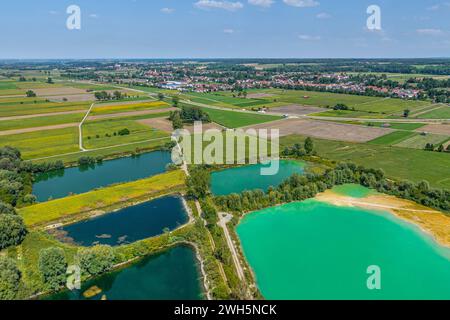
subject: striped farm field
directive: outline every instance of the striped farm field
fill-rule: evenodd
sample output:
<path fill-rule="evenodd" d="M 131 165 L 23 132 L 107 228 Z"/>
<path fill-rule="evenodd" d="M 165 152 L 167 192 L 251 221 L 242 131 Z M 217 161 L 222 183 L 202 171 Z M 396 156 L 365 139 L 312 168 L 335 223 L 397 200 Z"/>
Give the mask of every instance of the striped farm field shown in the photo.
<path fill-rule="evenodd" d="M 432 134 L 425 134 L 427 135 L 418 134 L 395 145 L 395 146 L 400 147 L 409 148 L 420 149 L 424 149 L 427 143 L 430 143 L 436 146 L 441 144 L 445 142 L 450 139 L 450 137 L 444 135 Z"/>
<path fill-rule="evenodd" d="M 369 142 L 370 144 L 383 145 L 395 145 L 405 140 L 415 136 L 419 134 L 415 132 L 405 131 L 394 131 L 394 132 L 378 138 Z"/>
<path fill-rule="evenodd" d="M 113 119 L 108 120 L 86 122 L 83 127 L 84 147 L 90 149 L 99 148 L 136 142 L 161 138 L 170 136 L 169 134 L 164 132 L 152 129 L 133 120 Z M 131 134 L 122 136 L 117 133 L 123 129 L 128 129 Z"/>
<path fill-rule="evenodd" d="M 22 153 L 24 159 L 26 160 L 43 157 L 79 151 L 78 144 L 78 128 L 67 128 L 63 129 L 59 129 L 26 133 L 3 136 L 0 137 L 0 147 L 7 146 L 17 147 Z"/>
<path fill-rule="evenodd" d="M 124 112 L 139 111 L 153 109 L 162 109 L 170 107 L 167 103 L 160 101 L 151 101 L 153 102 L 130 103 L 119 104 L 109 105 L 96 105 L 90 114 L 94 115 L 109 114 Z"/>
<path fill-rule="evenodd" d="M 26 103 L 20 104 L 12 104 L 0 105 L 0 117 L 8 117 L 39 114 L 52 113 L 80 110 L 88 110 L 90 104 L 86 103 L 78 102 L 64 103 L 48 102 L 40 100 L 27 100 Z M 1 98 L 0 101 L 1 104 Z"/>
<path fill-rule="evenodd" d="M 417 118 L 422 119 L 449 119 L 450 121 L 450 106 L 442 106 L 441 108 L 435 109 L 429 112 L 418 115 Z"/>

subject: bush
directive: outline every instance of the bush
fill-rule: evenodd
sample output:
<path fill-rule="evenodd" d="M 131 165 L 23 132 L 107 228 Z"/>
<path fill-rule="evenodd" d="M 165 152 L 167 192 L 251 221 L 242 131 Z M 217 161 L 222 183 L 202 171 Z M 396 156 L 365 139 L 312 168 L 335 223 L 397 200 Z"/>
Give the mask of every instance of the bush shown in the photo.
<path fill-rule="evenodd" d="M 4 203 L 0 201 L 0 214 L 8 214 L 13 215 L 17 214 L 15 210 L 11 205 Z"/>
<path fill-rule="evenodd" d="M 80 264 L 81 269 L 84 274 L 93 276 L 101 274 L 108 271 L 113 267 L 114 263 L 115 257 L 113 249 L 109 246 L 99 245 L 94 247 L 80 250 L 77 257 Z"/>
<path fill-rule="evenodd" d="M 125 128 L 119 131 L 118 132 L 119 135 L 122 136 L 130 135 L 130 133 L 131 133 L 129 129 Z"/>
<path fill-rule="evenodd" d="M 17 267 L 15 261 L 9 258 L 0 256 L 0 300 L 11 300 L 15 298 L 18 290 L 21 276 L 20 272 Z"/>
<path fill-rule="evenodd" d="M 80 157 L 78 160 L 79 167 L 80 166 L 84 166 L 95 165 L 96 161 L 95 158 L 91 157 Z"/>
<path fill-rule="evenodd" d="M 22 218 L 18 215 L 4 214 L 0 214 L 0 250 L 1 250 L 10 246 L 21 244 L 24 239 L 27 233 L 25 225 Z"/>
<path fill-rule="evenodd" d="M 39 260 L 39 269 L 43 278 L 44 283 L 49 287 L 49 289 L 55 290 L 63 286 L 66 280 L 67 263 L 63 249 L 55 247 L 51 247 L 40 251 Z"/>

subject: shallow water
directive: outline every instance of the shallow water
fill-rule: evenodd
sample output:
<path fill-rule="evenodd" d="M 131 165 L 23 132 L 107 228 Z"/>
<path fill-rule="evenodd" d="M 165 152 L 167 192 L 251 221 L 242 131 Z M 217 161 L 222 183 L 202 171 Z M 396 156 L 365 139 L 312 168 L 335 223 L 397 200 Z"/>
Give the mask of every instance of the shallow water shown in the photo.
<path fill-rule="evenodd" d="M 257 284 L 264 297 L 269 299 L 450 299 L 450 250 L 440 246 L 416 227 L 397 218 L 386 212 L 347 207 L 339 207 L 313 200 L 308 200 L 300 203 L 293 203 L 252 213 L 244 218 L 237 229 L 246 258 L 256 274 Z M 368 275 L 367 268 L 372 265 L 381 267 L 381 290 L 369 290 L 367 286 Z"/>

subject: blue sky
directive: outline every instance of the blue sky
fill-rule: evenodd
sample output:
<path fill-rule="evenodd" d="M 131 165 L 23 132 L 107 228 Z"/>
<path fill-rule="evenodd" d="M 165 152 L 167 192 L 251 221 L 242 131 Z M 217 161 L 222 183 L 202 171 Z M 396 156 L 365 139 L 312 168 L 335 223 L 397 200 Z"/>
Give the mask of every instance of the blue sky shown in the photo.
<path fill-rule="evenodd" d="M 361 57 L 365 58 L 388 57 L 450 57 L 450 0 L 234 0 L 71 0 L 4 0 L 1 5 L 0 16 L 0 58 L 246 58 L 324 58 Z M 369 31 L 366 26 L 367 6 L 377 4 L 381 9 L 382 31 Z M 81 30 L 70 30 L 66 29 L 67 7 L 74 4 L 81 8 Z"/>

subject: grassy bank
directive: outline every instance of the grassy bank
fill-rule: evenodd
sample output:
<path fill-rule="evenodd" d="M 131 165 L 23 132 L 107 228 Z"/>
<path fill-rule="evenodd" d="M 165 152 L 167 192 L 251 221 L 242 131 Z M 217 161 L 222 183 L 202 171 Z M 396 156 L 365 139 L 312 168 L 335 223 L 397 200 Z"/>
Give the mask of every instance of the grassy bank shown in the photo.
<path fill-rule="evenodd" d="M 183 185 L 185 177 L 183 171 L 174 171 L 156 176 L 150 178 L 113 186 L 78 195 L 43 203 L 24 208 L 20 210 L 20 214 L 24 218 L 26 225 L 31 226 L 41 225 L 60 220 L 78 214 L 97 210 L 122 202 L 128 201 L 160 192 L 169 190 L 171 191 Z"/>

